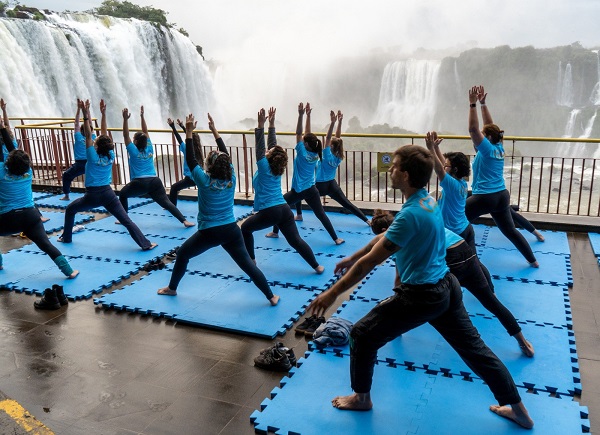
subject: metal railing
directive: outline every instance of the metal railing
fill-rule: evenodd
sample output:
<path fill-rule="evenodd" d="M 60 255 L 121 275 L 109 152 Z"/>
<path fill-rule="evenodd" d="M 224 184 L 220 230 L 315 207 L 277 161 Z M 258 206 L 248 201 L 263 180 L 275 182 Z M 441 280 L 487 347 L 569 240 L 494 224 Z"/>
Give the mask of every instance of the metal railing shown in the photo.
<path fill-rule="evenodd" d="M 520 205 L 521 211 L 564 215 L 599 217 L 600 213 L 600 159 L 594 157 L 595 148 L 599 148 L 600 139 L 543 138 L 537 137 L 506 137 L 504 141 L 505 151 L 505 181 L 511 196 L 511 203 Z M 395 134 L 344 134 L 345 158 L 337 171 L 337 182 L 351 201 L 399 204 L 404 200 L 400 192 L 391 188 L 389 174 L 377 172 L 377 152 L 390 152 L 406 143 L 424 144 L 424 135 Z M 22 123 L 15 128 L 17 138 L 32 158 L 35 181 L 46 186 L 55 184 L 58 189 L 61 184 L 62 174 L 73 162 L 73 118 L 35 119 L 27 118 L 27 121 L 45 121 L 37 124 L 26 123 L 26 118 L 15 118 Z M 220 131 L 226 140 L 237 175 L 237 192 L 247 198 L 253 197 L 252 180 L 255 164 L 254 142 L 254 131 Z M 156 170 L 167 188 L 183 177 L 182 167 L 183 157 L 170 129 L 151 130 L 156 153 Z M 129 181 L 126 145 L 115 140 L 116 161 L 113 170 L 113 182 L 116 190 Z M 561 157 L 531 152 L 524 156 L 524 149 L 535 149 L 536 144 L 545 149 L 550 144 L 569 146 L 589 147 L 589 151 L 580 156 Z M 290 189 L 293 164 L 295 133 L 278 131 L 279 144 L 288 150 L 289 162 L 282 184 L 284 192 Z M 474 152 L 468 136 L 443 135 L 443 150 L 459 150 L 473 158 Z M 213 147 L 214 142 L 209 131 L 197 131 L 201 134 L 205 155 Z M 439 183 L 434 173 L 428 187 L 434 195 L 439 194 Z M 120 136 L 121 129 L 111 128 L 108 134 Z M 317 133 L 324 140 L 325 133 Z M 156 141 L 156 137 L 162 137 L 164 141 Z"/>

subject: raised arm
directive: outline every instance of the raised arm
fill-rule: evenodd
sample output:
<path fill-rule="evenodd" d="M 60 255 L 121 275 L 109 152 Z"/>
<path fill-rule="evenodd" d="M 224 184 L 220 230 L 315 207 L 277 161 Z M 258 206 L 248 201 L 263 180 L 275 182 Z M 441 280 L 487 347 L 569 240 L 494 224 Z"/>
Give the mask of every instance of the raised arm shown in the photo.
<path fill-rule="evenodd" d="M 228 155 L 229 155 L 228 151 L 218 131 L 215 126 L 214 121 L 209 112 L 208 114 L 208 121 L 209 121 L 208 125 L 210 130 L 215 138 L 218 149 L 220 151 Z M 187 128 L 187 120 L 186 122 L 186 130 Z"/>
<path fill-rule="evenodd" d="M 313 132 L 311 130 L 311 115 L 312 109 L 309 102 L 307 102 L 305 107 L 306 117 L 305 131 L 304 132 L 305 134 Z"/>
<path fill-rule="evenodd" d="M 15 149 L 11 138 L 6 127 L 6 125 L 3 118 L 0 118 L 0 132 L 4 143 L 8 152 L 9 153 Z M 0 162 L 4 162 L 4 153 L 0 151 Z"/>
<path fill-rule="evenodd" d="M 177 125 L 179 125 L 182 130 L 183 134 L 186 134 L 186 130 L 185 125 L 178 117 L 177 121 Z"/>
<path fill-rule="evenodd" d="M 2 111 L 2 115 L 4 124 L 6 131 L 9 135 L 9 136 L 11 140 L 11 143 L 14 138 L 13 132 L 12 131 L 10 127 L 10 122 L 8 117 L 6 108 L 7 104 L 3 99 L 4 98 L 0 98 L 0 107 Z"/>
<path fill-rule="evenodd" d="M 126 145 L 130 144 L 132 142 L 130 137 L 128 125 L 128 121 L 131 115 L 128 110 L 128 108 L 124 108 L 122 111 L 123 121 L 123 131 L 124 141 Z"/>
<path fill-rule="evenodd" d="M 473 86 L 469 91 L 469 102 L 470 104 L 468 121 L 469 133 L 474 145 L 476 150 L 480 143 L 483 141 L 484 137 L 479 127 L 479 122 L 477 113 L 476 108 L 476 104 L 478 97 L 479 87 Z"/>
<path fill-rule="evenodd" d="M 142 131 L 146 136 L 148 139 L 150 138 L 147 126 L 144 115 L 144 106 L 141 106 L 140 109 L 141 125 Z"/>
<path fill-rule="evenodd" d="M 340 109 L 339 111 L 338 109 L 337 115 L 337 119 L 338 123 L 335 135 L 336 138 L 341 138 L 341 133 L 342 126 L 343 114 Z"/>
<path fill-rule="evenodd" d="M 86 139 L 86 148 L 93 147 L 94 143 L 92 139 L 92 132 L 90 114 L 90 101 L 86 99 L 85 103 L 81 100 L 81 109 L 83 114 L 84 128 L 84 135 Z"/>
<path fill-rule="evenodd" d="M 493 124 L 492 117 L 486 104 L 486 100 L 487 94 L 484 90 L 484 86 L 479 86 L 478 93 L 478 99 L 480 103 L 482 116 L 482 120 L 484 125 Z"/>
<path fill-rule="evenodd" d="M 432 131 L 427 133 L 425 141 L 427 149 L 432 153 L 434 160 L 434 169 L 436 173 L 439 180 L 442 181 L 446 175 L 444 165 L 445 159 L 439 148 L 439 144 L 444 140 L 438 137 L 436 132 Z"/>
<path fill-rule="evenodd" d="M 185 153 L 186 163 L 192 172 L 198 164 L 198 162 L 195 157 L 193 141 L 193 132 L 196 127 L 197 122 L 195 120 L 193 114 L 190 113 L 186 118 L 186 124 L 185 122 L 186 130 L 186 144 Z"/>
<path fill-rule="evenodd" d="M 330 112 L 330 124 L 326 137 L 325 143 L 325 147 L 330 147 L 334 126 L 337 118 L 335 113 L 332 109 Z"/>
<path fill-rule="evenodd" d="M 298 143 L 302 141 L 302 123 L 305 110 L 304 107 L 303 103 L 299 103 L 298 106 L 298 119 L 296 131 L 296 143 Z"/>
<path fill-rule="evenodd" d="M 107 127 L 106 112 L 106 104 L 105 102 L 102 98 L 100 102 L 101 122 L 101 134 L 103 135 L 107 135 L 108 133 Z"/>
<path fill-rule="evenodd" d="M 275 122 L 276 108 L 270 106 L 268 113 L 269 126 L 268 131 L 267 147 L 270 149 L 277 145 Z"/>
<path fill-rule="evenodd" d="M 81 111 L 79 103 L 80 103 L 80 99 L 78 97 L 77 100 L 77 108 L 75 117 L 74 122 L 74 130 L 75 132 L 79 132 L 81 131 L 80 120 L 80 111 Z"/>
<path fill-rule="evenodd" d="M 170 126 L 172 130 L 176 140 L 178 144 L 181 144 L 183 141 L 180 135 L 175 126 L 175 122 L 170 118 L 168 118 L 167 121 L 168 125 Z"/>
<path fill-rule="evenodd" d="M 264 126 L 266 119 L 266 114 L 264 108 L 261 108 L 257 115 L 258 122 L 257 123 L 257 127 L 255 130 L 255 147 L 256 161 L 258 161 L 265 157 L 265 149 L 264 130 Z"/>

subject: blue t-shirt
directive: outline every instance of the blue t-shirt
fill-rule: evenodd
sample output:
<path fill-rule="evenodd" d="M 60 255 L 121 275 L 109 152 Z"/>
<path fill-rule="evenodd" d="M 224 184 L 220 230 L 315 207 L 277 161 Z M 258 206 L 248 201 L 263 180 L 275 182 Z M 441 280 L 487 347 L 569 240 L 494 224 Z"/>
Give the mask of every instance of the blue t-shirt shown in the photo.
<path fill-rule="evenodd" d="M 505 185 L 503 172 L 504 168 L 504 158 L 505 152 L 501 142 L 494 145 L 485 137 L 477 148 L 477 152 L 473 162 L 473 177 L 472 188 L 473 194 L 484 194 L 493 193 L 505 190 Z"/>
<path fill-rule="evenodd" d="M 463 238 L 456 234 L 452 231 L 446 228 L 445 231 L 445 248 L 446 250 L 450 248 L 452 246 L 464 240 Z"/>
<path fill-rule="evenodd" d="M 8 158 L 9 152 L 5 144 L 3 142 L 2 146 L 2 150 L 4 158 L 4 162 Z M 18 144 L 15 138 L 13 138 L 12 141 L 14 149 L 19 149 Z"/>
<path fill-rule="evenodd" d="M 87 159 L 85 169 L 85 187 L 93 187 L 110 185 L 112 178 L 112 167 L 115 157 L 113 150 L 109 152 L 109 157 L 97 155 L 98 154 L 94 146 L 90 146 L 86 150 Z"/>
<path fill-rule="evenodd" d="M 255 191 L 254 202 L 254 211 L 259 211 L 268 208 L 286 203 L 281 190 L 281 175 L 274 175 L 271 171 L 270 166 L 266 157 L 262 157 L 257 163 L 258 168 L 253 177 L 253 187 Z"/>
<path fill-rule="evenodd" d="M 338 167 L 343 160 L 333 154 L 330 147 L 326 147 L 323 151 L 322 161 L 317 161 L 316 172 L 316 182 L 325 182 L 335 179 L 336 173 Z"/>
<path fill-rule="evenodd" d="M 130 176 L 131 180 L 138 178 L 156 177 L 156 173 L 154 165 L 154 153 L 153 146 L 149 138 L 146 147 L 143 151 L 139 151 L 137 147 L 132 142 L 127 145 L 128 158 L 129 162 Z"/>
<path fill-rule="evenodd" d="M 436 201 L 429 195 L 425 189 L 421 189 L 409 197 L 386 232 L 385 237 L 401 248 L 394 254 L 398 274 L 402 283 L 416 285 L 437 283 L 449 271 L 445 261 L 445 231 L 443 219 L 440 209 Z"/>
<path fill-rule="evenodd" d="M 236 221 L 233 210 L 234 199 L 236 183 L 236 176 L 232 164 L 232 181 L 212 179 L 199 164 L 193 170 L 191 174 L 198 188 L 198 230 L 201 230 L 217 226 L 228 224 Z"/>
<path fill-rule="evenodd" d="M 0 164 L 0 215 L 15 209 L 34 207 L 32 191 L 32 178 L 33 174 L 31 168 L 23 175 L 17 176 L 10 174 L 3 161 Z"/>
<path fill-rule="evenodd" d="M 86 140 L 84 135 L 80 132 L 75 132 L 74 137 L 74 156 L 75 160 L 87 160 L 86 145 Z M 96 139 L 96 135 L 92 133 L 91 139 L 94 140 Z"/>
<path fill-rule="evenodd" d="M 183 162 L 183 175 L 191 178 L 191 172 L 187 163 L 185 156 L 186 145 L 184 141 L 183 140 L 180 144 L 180 150 L 183 154 L 184 155 Z"/>
<path fill-rule="evenodd" d="M 465 207 L 468 190 L 467 182 L 461 179 L 457 179 L 450 175 L 446 174 L 440 184 L 443 189 L 439 202 L 445 226 L 455 233 L 460 234 L 466 229 L 469 224 L 465 214 Z"/>
<path fill-rule="evenodd" d="M 307 150 L 306 149 L 303 141 L 300 141 L 296 146 L 296 158 L 294 159 L 293 168 L 292 187 L 296 192 L 300 192 L 309 188 L 315 184 L 315 167 L 319 158 L 318 154 Z"/>

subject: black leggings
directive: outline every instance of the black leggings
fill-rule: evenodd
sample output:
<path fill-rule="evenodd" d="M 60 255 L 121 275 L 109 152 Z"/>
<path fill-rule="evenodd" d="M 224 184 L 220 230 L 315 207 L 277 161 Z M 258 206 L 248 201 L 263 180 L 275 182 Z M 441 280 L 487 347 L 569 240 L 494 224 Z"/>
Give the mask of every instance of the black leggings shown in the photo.
<path fill-rule="evenodd" d="M 464 239 L 471 249 L 475 254 L 477 253 L 475 241 L 475 235 L 474 228 L 470 222 L 467 228 L 463 232 L 458 235 Z M 479 262 L 480 267 L 483 272 L 489 287 L 494 293 L 494 287 L 492 279 L 488 269 L 483 263 Z"/>
<path fill-rule="evenodd" d="M 471 222 L 483 214 L 489 213 L 499 229 L 513 244 L 526 259 L 530 263 L 534 263 L 536 259 L 529 244 L 522 234 L 516 229 L 511 215 L 510 196 L 507 189 L 499 192 L 487 194 L 474 194 L 466 199 L 466 204 L 465 211 L 467 219 Z"/>
<path fill-rule="evenodd" d="M 401 286 L 394 289 L 395 294 L 381 302 L 355 324 L 351 331 L 350 350 L 351 355 L 350 364 L 351 387 L 357 394 L 370 392 L 374 368 L 377 358 L 377 351 L 391 340 L 427 322 L 435 328 L 473 371 L 486 382 L 500 405 L 519 403 L 521 399 L 513 379 L 506 367 L 484 342 L 473 325 L 462 301 L 462 295 L 459 283 L 453 275 L 449 273 L 439 282 L 429 286 Z"/>
<path fill-rule="evenodd" d="M 331 237 L 334 241 L 338 239 L 337 235 L 321 204 L 319 191 L 317 189 L 314 185 L 300 192 L 296 192 L 293 188 L 283 196 L 289 206 L 291 206 L 304 199 L 308 205 L 313 211 Z M 277 226 L 273 226 L 273 231 L 277 234 L 279 230 Z"/>
<path fill-rule="evenodd" d="M 210 249 L 220 245 L 231 257 L 235 262 L 250 278 L 254 283 L 268 299 L 272 298 L 273 294 L 267 281 L 263 273 L 255 264 L 250 257 L 244 243 L 241 231 L 236 222 L 228 224 L 222 225 L 201 230 L 199 230 L 182 244 L 178 250 L 176 260 L 169 284 L 169 289 L 176 290 L 179 283 L 183 277 L 190 259 L 197 256 Z"/>
<path fill-rule="evenodd" d="M 473 294 L 486 309 L 496 316 L 507 331 L 509 335 L 513 336 L 522 330 L 512 314 L 498 299 L 489 285 L 486 277 L 483 271 L 483 265 L 479 260 L 477 256 L 467 243 L 463 242 L 458 245 L 446 250 L 446 262 L 451 272 L 458 280 L 461 285 Z"/>
<path fill-rule="evenodd" d="M 365 222 L 368 222 L 368 219 L 360 209 L 350 202 L 341 189 L 335 179 L 323 182 L 317 182 L 315 185 L 321 196 L 329 195 L 334 200 L 340 204 L 344 208 Z M 298 215 L 302 214 L 301 200 L 296 203 L 296 210 Z"/>
<path fill-rule="evenodd" d="M 170 191 L 168 197 L 172 204 L 176 206 L 178 199 L 178 192 L 184 189 L 189 188 L 196 185 L 194 181 L 190 177 L 186 176 L 183 179 L 175 183 L 171 186 Z"/>
<path fill-rule="evenodd" d="M 6 213 L 0 214 L 0 235 L 3 236 L 22 232 L 45 253 L 53 260 L 62 255 L 60 251 L 51 243 L 45 231 L 44 225 L 41 220 L 39 211 L 34 207 L 25 208 L 12 210 Z"/>
<path fill-rule="evenodd" d="M 319 266 L 311 247 L 300 237 L 293 214 L 288 204 L 282 204 L 264 209 L 254 214 L 245 220 L 241 227 L 243 237 L 246 248 L 251 258 L 255 260 L 253 232 L 261 230 L 273 225 L 277 225 L 292 248 L 294 248 L 313 269 Z"/>
<path fill-rule="evenodd" d="M 510 210 L 512 218 L 514 223 L 524 229 L 531 233 L 532 233 L 537 230 L 536 229 L 532 223 L 530 221 L 520 214 L 511 206 Z"/>
<path fill-rule="evenodd" d="M 119 199 L 124 210 L 128 211 L 128 197 L 138 197 L 147 194 L 157 203 L 168 211 L 181 222 L 185 222 L 185 218 L 183 215 L 169 199 L 166 193 L 166 191 L 162 182 L 159 177 L 146 177 L 142 178 L 137 178 L 131 181 L 120 190 Z"/>

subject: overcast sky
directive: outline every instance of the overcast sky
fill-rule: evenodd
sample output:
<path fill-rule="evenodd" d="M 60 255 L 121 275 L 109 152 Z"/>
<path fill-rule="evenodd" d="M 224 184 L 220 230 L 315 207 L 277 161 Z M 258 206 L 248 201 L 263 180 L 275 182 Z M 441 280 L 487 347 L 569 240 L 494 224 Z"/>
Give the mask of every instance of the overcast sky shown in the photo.
<path fill-rule="evenodd" d="M 193 2 L 189 0 L 131 0 L 136 4 L 155 7 L 168 11 L 168 21 L 187 29 L 193 42 L 203 47 L 205 58 L 223 60 L 240 57 L 276 56 L 280 59 L 314 59 L 389 47 L 400 47 L 408 53 L 419 47 L 439 49 L 476 42 L 478 47 L 492 47 L 500 45 L 546 47 L 570 44 L 577 41 L 588 47 L 600 45 L 600 33 L 597 29 L 597 21 L 600 16 L 600 0 L 465 0 L 451 2 L 446 0 L 407 1 L 403 0 L 330 0 L 326 2 L 319 0 L 217 0 Z M 85 0 L 24 0 L 23 4 L 57 11 L 68 10 L 83 10 L 100 5 L 101 1 Z"/>

